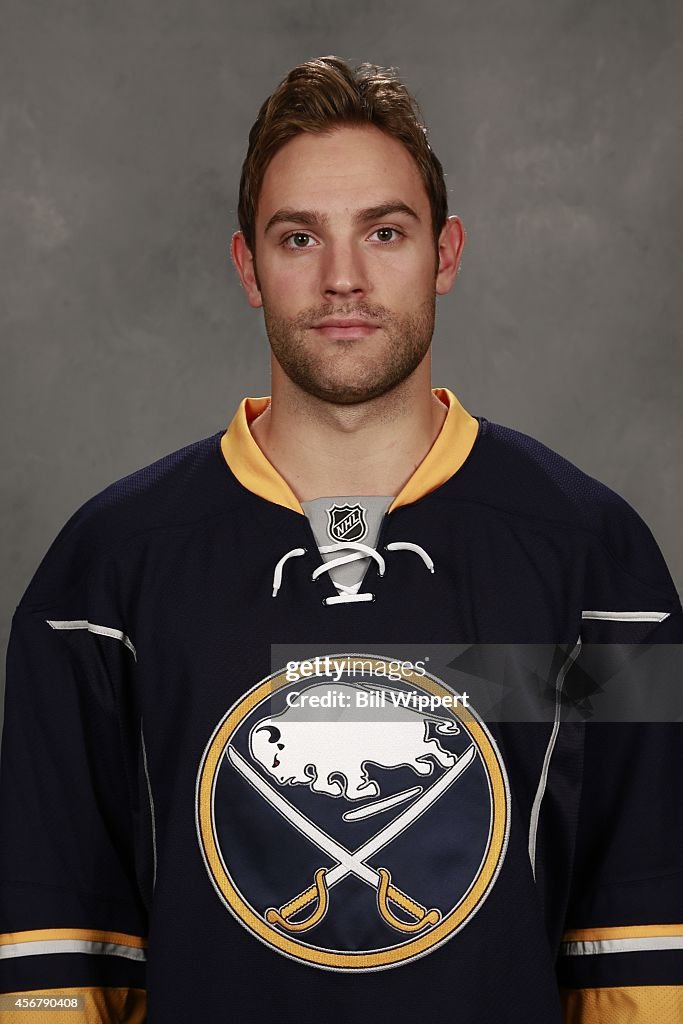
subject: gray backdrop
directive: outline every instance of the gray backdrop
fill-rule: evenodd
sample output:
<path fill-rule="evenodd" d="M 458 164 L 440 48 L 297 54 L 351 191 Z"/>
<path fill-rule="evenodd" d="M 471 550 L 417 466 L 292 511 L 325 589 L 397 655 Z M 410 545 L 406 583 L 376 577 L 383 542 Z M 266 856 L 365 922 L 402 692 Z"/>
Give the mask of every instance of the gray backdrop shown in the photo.
<path fill-rule="evenodd" d="M 0 170 L 2 526 L 0 649 L 4 652 L 11 614 L 45 550 L 73 510 L 110 482 L 228 423 L 241 396 L 268 394 L 268 351 L 261 313 L 248 308 L 229 260 L 229 238 L 236 224 L 237 187 L 249 129 L 260 104 L 293 64 L 324 53 L 398 66 L 431 124 L 431 143 L 447 170 L 451 212 L 461 215 L 469 236 L 455 290 L 438 302 L 433 384 L 451 386 L 468 410 L 533 434 L 626 497 L 653 529 L 679 589 L 683 586 L 681 391 L 683 297 L 681 283 L 681 123 L 683 6 L 671 0 L 537 0 L 419 3 L 396 0 L 241 3 L 213 0 L 4 2 L 0 51 Z"/>

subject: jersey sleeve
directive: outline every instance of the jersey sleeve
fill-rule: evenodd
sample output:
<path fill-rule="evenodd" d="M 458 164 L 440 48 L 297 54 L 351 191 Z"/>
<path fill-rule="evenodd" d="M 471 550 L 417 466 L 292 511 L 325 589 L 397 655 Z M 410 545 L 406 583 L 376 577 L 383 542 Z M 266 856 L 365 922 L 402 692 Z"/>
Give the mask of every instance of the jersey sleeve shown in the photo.
<path fill-rule="evenodd" d="M 129 753 L 120 713 L 122 682 L 134 664 L 135 648 L 120 628 L 73 616 L 63 606 L 32 609 L 19 606 L 14 614 L 9 641 L 0 770 L 0 982 L 3 1022 L 26 1024 L 50 1019 L 51 1024 L 114 1021 L 136 1024 L 146 1019 L 145 971 L 148 907 L 141 888 L 140 819 L 136 809 L 136 770 Z M 45 1014 L 46 1006 L 64 1007 Z M 79 1012 L 70 1008 L 77 996 Z"/>
<path fill-rule="evenodd" d="M 565 1024 L 676 1024 L 683 1019 L 683 722 L 658 720 L 654 721 L 604 721 L 586 723 L 582 784 L 572 884 L 558 966 Z M 647 624 L 614 617 L 613 639 L 625 624 L 627 641 L 633 641 L 635 628 L 642 630 L 637 643 L 666 644 L 664 679 L 641 679 L 653 698 L 659 686 L 675 685 L 675 677 L 682 673 L 683 615 L 674 591 L 669 608 Z M 597 621 L 602 643 L 607 643 L 606 618 Z"/>

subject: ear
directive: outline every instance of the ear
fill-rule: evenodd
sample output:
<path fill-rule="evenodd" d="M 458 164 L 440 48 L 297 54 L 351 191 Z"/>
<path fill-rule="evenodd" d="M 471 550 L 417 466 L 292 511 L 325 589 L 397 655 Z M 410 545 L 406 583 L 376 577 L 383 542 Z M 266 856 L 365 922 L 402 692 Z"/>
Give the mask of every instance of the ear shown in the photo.
<path fill-rule="evenodd" d="M 459 217 L 453 215 L 448 217 L 439 237 L 439 265 L 436 277 L 435 288 L 437 294 L 442 295 L 450 291 L 456 276 L 462 251 L 465 243 L 466 235 L 464 227 Z"/>
<path fill-rule="evenodd" d="M 247 245 L 243 232 L 239 230 L 233 234 L 230 247 L 231 257 L 236 268 L 249 303 L 254 309 L 262 306 L 262 298 L 256 272 L 255 262 L 251 252 Z"/>

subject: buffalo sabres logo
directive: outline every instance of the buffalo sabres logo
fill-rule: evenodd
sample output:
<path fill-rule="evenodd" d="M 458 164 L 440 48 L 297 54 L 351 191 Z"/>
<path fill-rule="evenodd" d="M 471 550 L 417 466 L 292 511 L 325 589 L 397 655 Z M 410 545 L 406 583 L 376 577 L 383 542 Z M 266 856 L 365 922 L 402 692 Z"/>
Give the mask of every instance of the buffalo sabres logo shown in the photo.
<path fill-rule="evenodd" d="M 349 504 L 339 505 L 335 504 L 326 510 L 328 517 L 328 534 L 332 540 L 339 542 L 349 541 L 354 542 L 359 542 L 367 535 L 366 509 L 361 504 L 347 505 Z"/>
<path fill-rule="evenodd" d="M 347 654 L 335 657 L 362 659 L 368 672 L 334 680 L 321 676 L 290 682 L 283 670 L 257 684 L 228 711 L 209 740 L 198 773 L 196 799 L 197 834 L 208 873 L 221 900 L 243 926 L 275 950 L 308 965 L 345 971 L 367 971 L 399 966 L 431 951 L 460 931 L 480 908 L 497 878 L 506 851 L 509 827 L 509 787 L 501 758 L 487 729 L 470 708 L 440 706 L 435 713 L 413 704 L 415 694 L 452 700 L 453 694 L 437 677 L 403 670 L 398 677 L 376 678 L 389 659 Z"/>

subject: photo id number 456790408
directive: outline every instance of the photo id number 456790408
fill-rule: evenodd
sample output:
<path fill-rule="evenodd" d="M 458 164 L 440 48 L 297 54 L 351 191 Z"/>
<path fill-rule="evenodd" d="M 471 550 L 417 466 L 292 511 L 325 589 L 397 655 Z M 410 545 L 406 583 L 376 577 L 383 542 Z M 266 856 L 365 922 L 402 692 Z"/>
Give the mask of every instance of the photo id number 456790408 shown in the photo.
<path fill-rule="evenodd" d="M 38 1010 L 42 1012 L 52 1010 L 58 1011 L 83 1010 L 85 1005 L 83 996 L 75 993 L 67 995 L 51 995 L 47 993 L 34 992 L 26 995 L 9 994 L 0 995 L 0 1011 L 11 1011 L 15 1012 L 23 1010 L 32 1011 Z"/>

